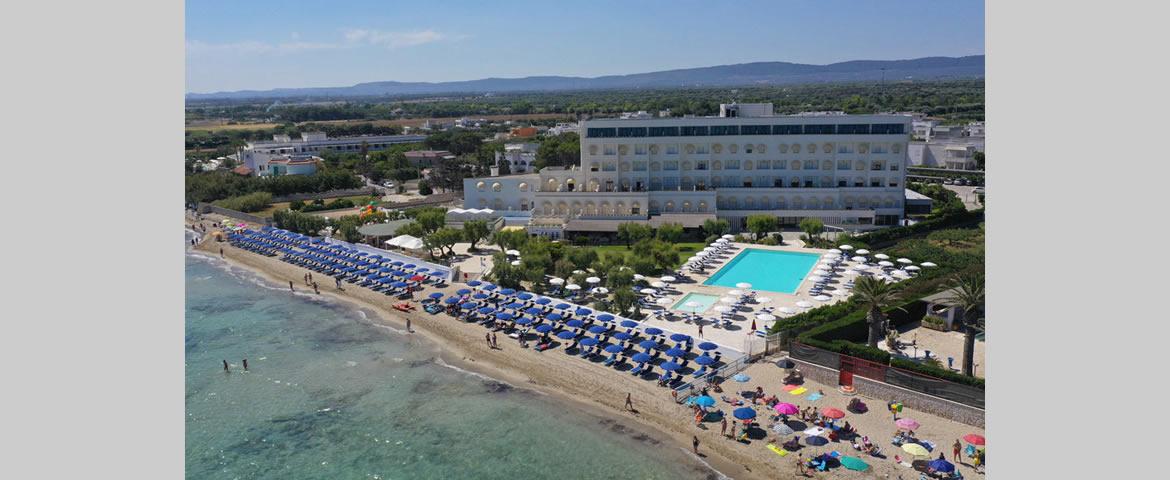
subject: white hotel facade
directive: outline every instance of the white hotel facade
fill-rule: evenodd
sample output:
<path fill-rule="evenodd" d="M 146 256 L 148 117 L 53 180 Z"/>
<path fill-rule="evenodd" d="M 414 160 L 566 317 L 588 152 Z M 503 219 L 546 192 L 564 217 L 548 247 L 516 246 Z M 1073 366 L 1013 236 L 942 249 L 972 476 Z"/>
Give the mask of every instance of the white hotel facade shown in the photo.
<path fill-rule="evenodd" d="M 581 122 L 581 165 L 566 167 L 547 167 L 535 174 L 465 179 L 465 208 L 491 208 L 511 217 L 532 215 L 528 224 L 543 231 L 560 223 L 565 231 L 612 232 L 621 221 L 644 221 L 652 225 L 672 220 L 693 228 L 709 218 L 729 219 L 734 232 L 744 230 L 747 216 L 758 214 L 776 215 L 784 226 L 793 226 L 808 217 L 820 218 L 828 225 L 858 230 L 899 224 L 903 216 L 905 180 L 912 117 L 901 115 L 857 115 L 829 114 L 773 115 L 771 104 L 722 104 L 719 117 L 626 118 L 589 120 Z"/>

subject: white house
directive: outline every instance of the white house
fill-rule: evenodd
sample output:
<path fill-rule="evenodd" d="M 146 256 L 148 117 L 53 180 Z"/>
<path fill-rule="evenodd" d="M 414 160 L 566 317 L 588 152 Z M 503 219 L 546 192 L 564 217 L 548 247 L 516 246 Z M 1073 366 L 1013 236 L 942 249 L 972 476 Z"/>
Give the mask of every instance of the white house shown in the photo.
<path fill-rule="evenodd" d="M 498 166 L 502 161 L 507 163 L 511 173 L 524 173 L 529 171 L 534 165 L 539 144 L 533 143 L 512 143 L 504 145 L 505 151 L 502 153 L 496 151 L 495 160 Z"/>
<path fill-rule="evenodd" d="M 289 135 L 274 135 L 272 141 L 264 141 L 248 142 L 239 154 L 243 164 L 258 174 L 261 174 L 260 164 L 265 164 L 272 159 L 284 155 L 304 156 L 309 155 L 319 155 L 326 151 L 358 153 L 364 147 L 371 152 L 385 149 L 394 144 L 422 142 L 426 137 L 422 135 L 377 135 L 328 138 L 326 134 L 321 132 L 303 132 L 300 139 L 293 140 Z"/>

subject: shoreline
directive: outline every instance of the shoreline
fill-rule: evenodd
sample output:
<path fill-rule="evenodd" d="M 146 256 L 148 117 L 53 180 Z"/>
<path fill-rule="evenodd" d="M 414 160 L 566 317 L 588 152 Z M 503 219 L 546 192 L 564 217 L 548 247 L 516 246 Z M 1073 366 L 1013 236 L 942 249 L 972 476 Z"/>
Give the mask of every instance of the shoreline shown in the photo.
<path fill-rule="evenodd" d="M 765 462 L 744 451 L 735 451 L 739 444 L 722 439 L 717 432 L 707 428 L 697 429 L 690 420 L 690 415 L 670 398 L 670 391 L 651 382 L 620 374 L 612 369 L 582 367 L 585 360 L 565 355 L 560 348 L 541 353 L 519 348 L 508 336 L 499 350 L 483 350 L 483 328 L 475 324 L 461 323 L 443 314 L 431 315 L 420 310 L 410 314 L 389 310 L 389 297 L 352 285 L 341 293 L 329 284 L 321 288 L 321 296 L 363 312 L 367 322 L 404 333 L 406 316 L 412 320 L 412 334 L 420 334 L 435 351 L 436 362 L 444 366 L 570 402 L 583 413 L 599 420 L 621 421 L 632 418 L 640 432 L 663 440 L 660 448 L 678 448 L 710 470 L 710 478 L 769 478 L 796 476 L 781 466 L 789 463 L 777 459 Z M 214 240 L 204 234 L 201 244 L 187 249 L 256 275 L 276 290 L 290 279 L 310 271 L 273 258 L 260 256 Z M 626 392 L 632 393 L 637 414 L 628 414 L 623 407 Z M 702 459 L 690 452 L 690 435 L 699 436 Z M 311 290 L 301 283 L 298 295 Z M 219 258 L 216 246 L 223 247 L 224 257 Z M 379 306 L 375 300 L 386 302 L 386 307 Z M 441 291 L 454 290 L 454 285 L 450 285 Z"/>

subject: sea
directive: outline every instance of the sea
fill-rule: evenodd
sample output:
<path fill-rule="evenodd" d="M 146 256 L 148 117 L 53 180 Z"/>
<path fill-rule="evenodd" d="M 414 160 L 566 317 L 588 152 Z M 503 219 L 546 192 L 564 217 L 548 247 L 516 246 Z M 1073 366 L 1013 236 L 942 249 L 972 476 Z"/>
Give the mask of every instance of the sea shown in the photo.
<path fill-rule="evenodd" d="M 526 478 L 653 479 L 726 478 L 677 443 L 642 431 L 619 414 L 609 418 L 582 411 L 552 397 L 448 365 L 437 356 L 437 346 L 416 336 L 374 323 L 371 312 L 304 293 L 295 294 L 216 258 L 189 251 L 186 258 L 185 348 L 185 469 L 189 479 L 507 479 Z"/>

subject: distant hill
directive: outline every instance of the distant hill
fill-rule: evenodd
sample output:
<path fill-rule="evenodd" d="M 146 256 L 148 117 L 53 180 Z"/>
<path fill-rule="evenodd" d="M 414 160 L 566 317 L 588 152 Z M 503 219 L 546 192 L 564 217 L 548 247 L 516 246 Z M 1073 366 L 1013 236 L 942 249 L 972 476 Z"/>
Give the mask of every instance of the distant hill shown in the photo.
<path fill-rule="evenodd" d="M 260 91 L 254 90 L 208 93 L 188 93 L 187 100 L 266 98 L 357 97 L 420 94 L 470 93 L 607 89 L 671 88 L 795 84 L 860 81 L 876 81 L 884 77 L 888 81 L 909 79 L 926 80 L 984 77 L 984 55 L 959 57 L 930 57 L 907 60 L 859 60 L 823 65 L 814 65 L 783 62 L 762 62 L 683 69 L 624 75 L 593 77 L 540 76 L 517 78 L 489 78 L 465 81 L 441 82 L 408 82 L 386 81 L 363 83 L 346 87 L 300 88 L 282 88 Z"/>

